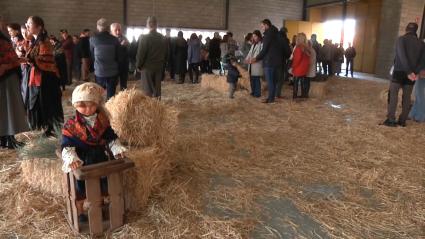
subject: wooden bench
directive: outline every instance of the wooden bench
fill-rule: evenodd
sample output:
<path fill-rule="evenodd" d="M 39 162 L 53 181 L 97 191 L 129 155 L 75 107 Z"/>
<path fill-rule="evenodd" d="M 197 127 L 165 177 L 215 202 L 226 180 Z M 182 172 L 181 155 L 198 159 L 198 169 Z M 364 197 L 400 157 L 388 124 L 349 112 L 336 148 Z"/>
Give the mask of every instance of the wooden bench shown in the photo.
<path fill-rule="evenodd" d="M 128 159 L 118 159 L 85 166 L 64 175 L 64 180 L 67 212 L 67 219 L 70 226 L 76 233 L 90 233 L 91 236 L 100 236 L 106 231 L 113 231 L 124 225 L 124 202 L 122 184 L 122 171 L 134 167 L 134 162 Z M 89 206 L 88 213 L 88 223 L 79 223 L 76 205 L 76 190 L 75 186 L 76 180 L 84 180 L 86 189 L 86 201 Z M 109 221 L 102 217 L 103 196 L 101 194 L 100 177 L 107 177 L 108 184 L 109 204 Z"/>

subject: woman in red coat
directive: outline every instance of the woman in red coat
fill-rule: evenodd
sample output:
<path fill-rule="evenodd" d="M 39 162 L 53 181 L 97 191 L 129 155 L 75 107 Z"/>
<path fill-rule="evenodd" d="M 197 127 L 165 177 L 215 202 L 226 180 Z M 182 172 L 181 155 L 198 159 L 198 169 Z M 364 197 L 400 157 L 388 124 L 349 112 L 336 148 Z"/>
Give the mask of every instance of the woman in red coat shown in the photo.
<path fill-rule="evenodd" d="M 292 73 L 294 77 L 293 92 L 293 99 L 298 98 L 298 86 L 301 82 L 301 98 L 308 98 L 309 84 L 309 80 L 305 79 L 309 69 L 310 59 L 310 54 L 309 49 L 307 44 L 306 35 L 303 33 L 298 33 L 296 40 L 296 45 L 293 53 L 292 66 Z"/>

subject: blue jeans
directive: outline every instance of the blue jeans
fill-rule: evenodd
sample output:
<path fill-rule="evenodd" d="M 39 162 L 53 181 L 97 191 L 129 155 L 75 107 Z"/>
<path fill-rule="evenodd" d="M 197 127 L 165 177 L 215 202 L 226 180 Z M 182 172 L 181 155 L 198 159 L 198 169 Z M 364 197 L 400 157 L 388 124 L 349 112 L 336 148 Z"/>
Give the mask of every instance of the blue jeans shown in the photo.
<path fill-rule="evenodd" d="M 251 83 L 251 94 L 255 97 L 260 97 L 261 95 L 261 83 L 260 76 L 252 76 L 250 77 Z"/>
<path fill-rule="evenodd" d="M 117 78 L 116 76 L 112 77 L 101 77 L 95 76 L 96 83 L 103 87 L 103 88 L 107 90 L 107 100 L 114 96 L 116 91 L 117 82 Z"/>
<path fill-rule="evenodd" d="M 268 86 L 268 102 L 274 102 L 275 98 L 276 84 L 277 72 L 277 68 L 275 67 L 264 67 L 264 72 L 265 78 L 267 82 Z"/>
<path fill-rule="evenodd" d="M 420 122 L 425 122 L 425 79 L 420 79 L 416 81 L 415 86 L 415 101 L 409 116 L 414 120 Z"/>

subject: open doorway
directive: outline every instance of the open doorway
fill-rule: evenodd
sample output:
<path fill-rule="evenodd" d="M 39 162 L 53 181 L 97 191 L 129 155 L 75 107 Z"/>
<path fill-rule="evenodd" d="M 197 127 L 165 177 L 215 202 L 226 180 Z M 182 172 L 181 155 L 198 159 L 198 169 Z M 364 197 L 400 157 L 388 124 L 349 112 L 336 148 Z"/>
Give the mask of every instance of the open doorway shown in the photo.
<path fill-rule="evenodd" d="M 356 21 L 353 19 L 346 19 L 345 21 L 341 20 L 331 20 L 324 22 L 324 39 L 327 39 L 332 40 L 333 43 L 339 43 L 343 42 L 343 46 L 345 50 L 347 48 L 349 43 L 353 43 L 354 38 L 355 34 Z"/>
<path fill-rule="evenodd" d="M 198 36 L 201 35 L 203 36 L 203 43 L 205 43 L 205 40 L 208 36 L 211 40 L 214 36 L 214 32 L 219 32 L 219 34 L 223 37 L 226 32 L 225 31 L 213 30 L 197 29 L 175 28 L 170 28 L 170 33 L 171 37 L 177 37 L 177 33 L 180 31 L 184 32 L 183 33 L 183 37 L 186 39 L 190 38 L 191 33 L 196 33 Z M 133 39 L 137 40 L 141 34 L 142 35 L 146 34 L 150 31 L 145 27 L 128 27 L 126 32 L 126 36 L 131 42 Z M 157 31 L 165 36 L 166 32 L 166 28 L 162 27 L 164 28 L 158 28 Z"/>
<path fill-rule="evenodd" d="M 354 38 L 355 37 L 356 21 L 353 19 L 346 19 L 345 21 L 341 20 L 331 20 L 324 22 L 324 39 L 327 39 L 332 40 L 333 43 L 343 43 L 343 46 L 344 50 L 348 48 L 349 44 L 353 44 Z M 346 62 L 344 59 L 343 65 L 342 63 L 341 69 L 345 69 L 346 67 Z"/>

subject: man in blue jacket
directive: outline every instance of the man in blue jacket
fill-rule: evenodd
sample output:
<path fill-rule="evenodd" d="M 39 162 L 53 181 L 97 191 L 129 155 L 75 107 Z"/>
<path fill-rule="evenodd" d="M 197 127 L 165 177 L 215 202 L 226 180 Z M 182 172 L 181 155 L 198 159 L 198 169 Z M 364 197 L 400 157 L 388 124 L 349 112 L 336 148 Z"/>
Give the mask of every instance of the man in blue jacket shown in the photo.
<path fill-rule="evenodd" d="M 119 58 L 119 50 L 120 44 L 117 38 L 111 35 L 108 31 L 109 25 L 106 20 L 106 19 L 102 18 L 97 21 L 97 30 L 100 32 L 94 36 L 90 38 L 90 47 L 91 55 L 94 61 L 94 66 L 96 83 L 100 85 L 107 90 L 107 99 L 108 99 L 115 95 L 116 88 L 117 84 L 117 79 L 119 72 L 118 66 Z"/>
<path fill-rule="evenodd" d="M 261 102 L 266 103 L 273 103 L 275 100 L 275 93 L 279 67 L 281 67 L 283 59 L 281 42 L 279 38 L 278 29 L 273 25 L 269 19 L 264 19 L 261 23 L 261 28 L 264 33 L 263 42 L 263 47 L 261 51 L 256 58 L 251 59 L 251 64 L 257 61 L 262 60 L 263 62 L 265 78 L 267 82 L 268 86 L 268 98 Z"/>

